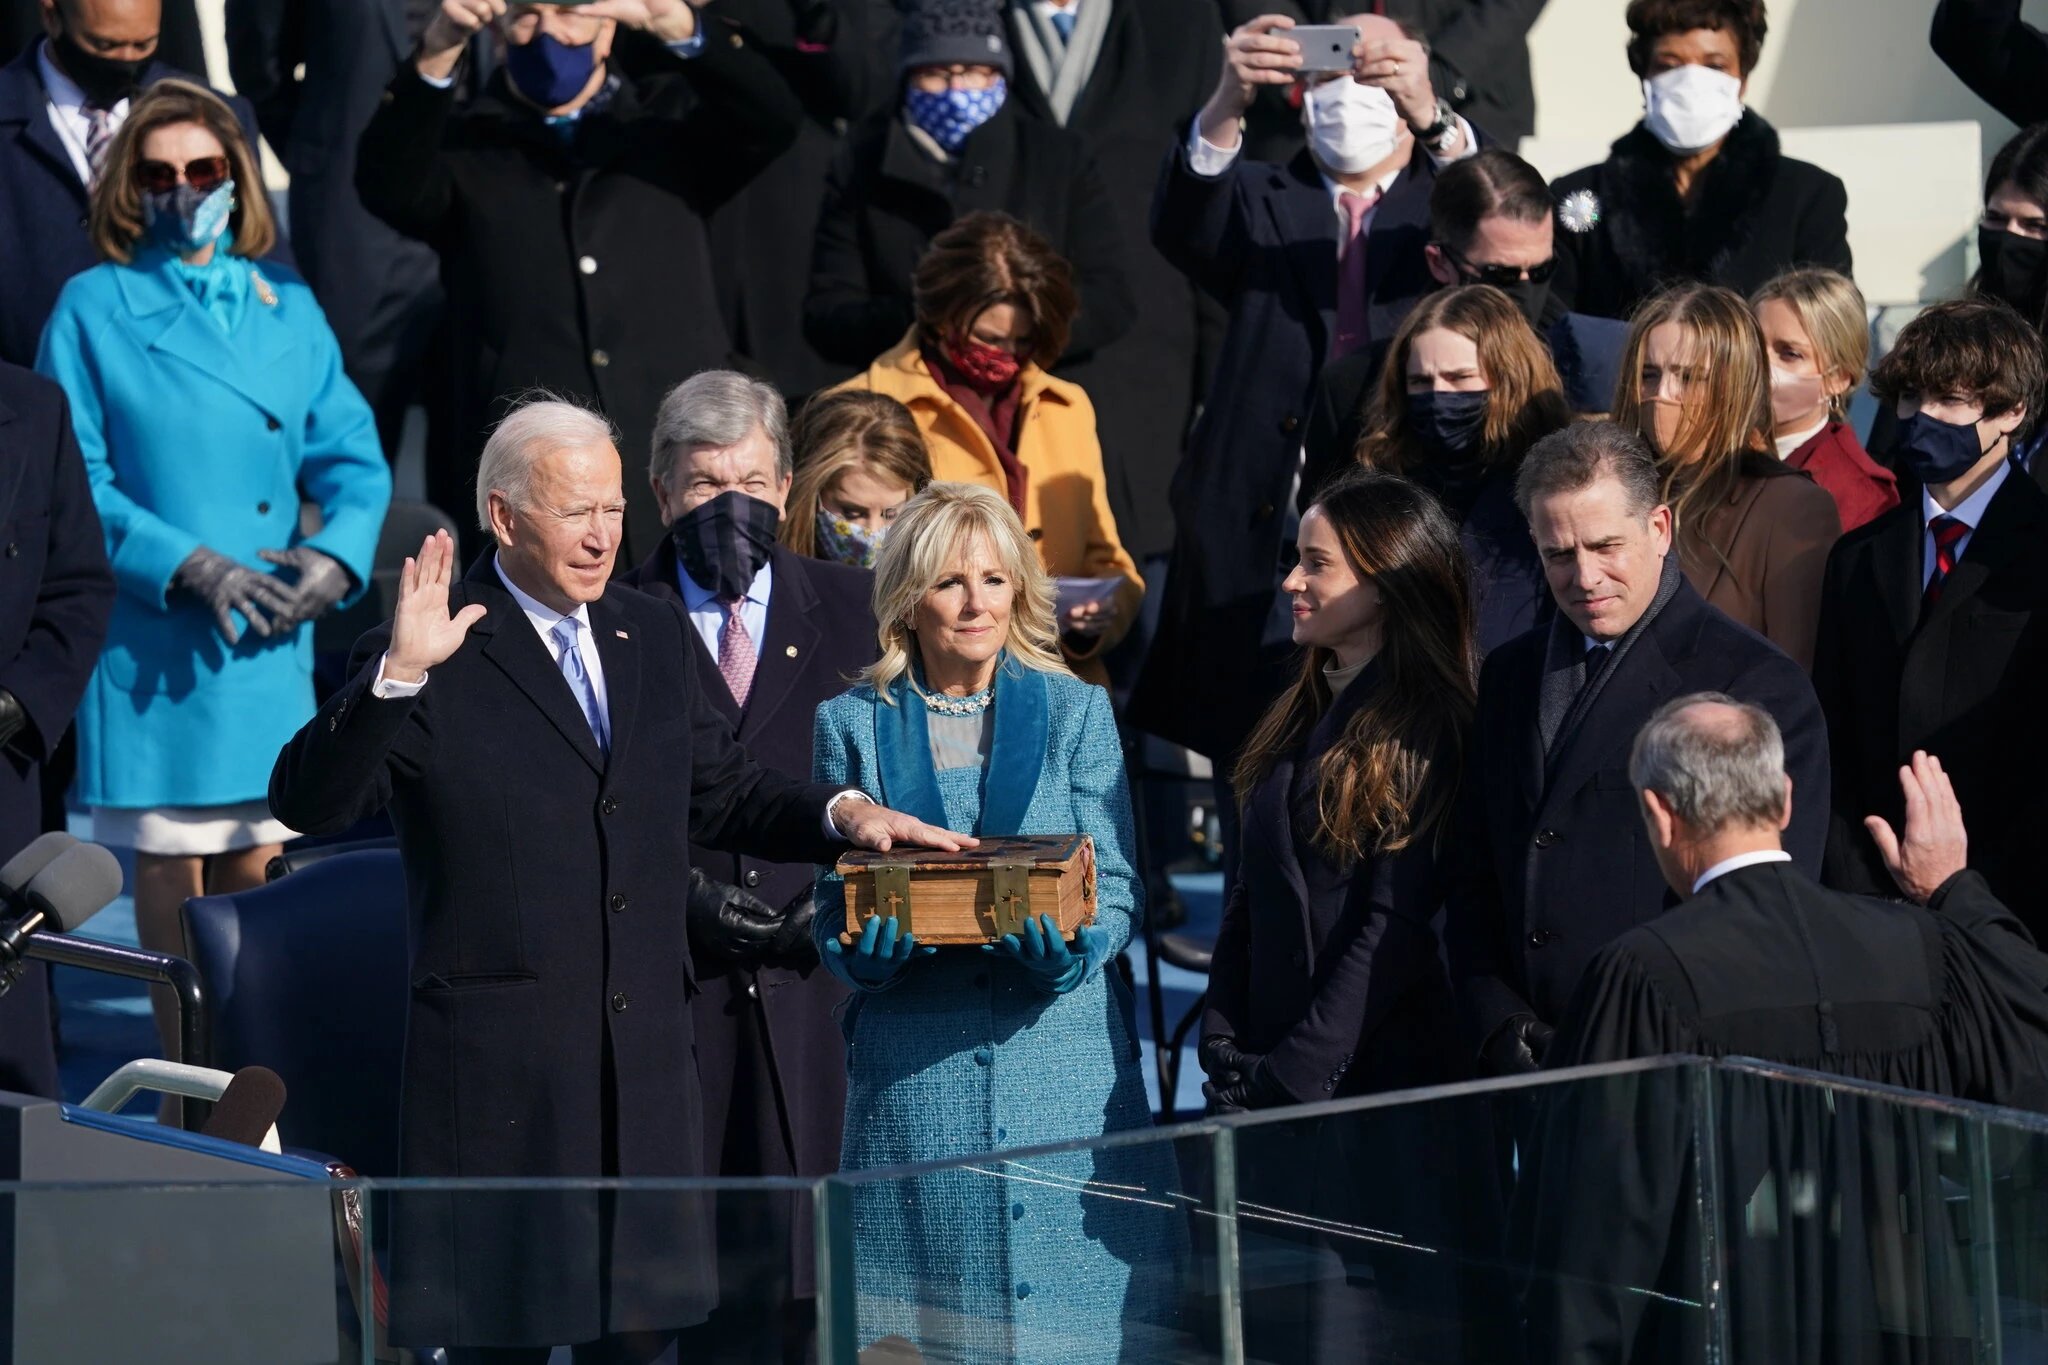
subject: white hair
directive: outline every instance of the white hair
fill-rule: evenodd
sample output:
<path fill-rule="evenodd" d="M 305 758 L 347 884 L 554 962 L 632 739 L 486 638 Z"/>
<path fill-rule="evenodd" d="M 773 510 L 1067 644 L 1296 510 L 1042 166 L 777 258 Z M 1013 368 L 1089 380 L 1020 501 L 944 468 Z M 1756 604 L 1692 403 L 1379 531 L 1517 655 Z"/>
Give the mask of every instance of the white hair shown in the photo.
<path fill-rule="evenodd" d="M 678 453 L 699 446 L 722 448 L 738 444 L 759 427 L 775 450 L 777 479 L 789 479 L 793 466 L 786 403 L 776 387 L 734 370 L 705 370 L 674 386 L 664 398 L 657 413 L 651 443 L 649 473 L 655 481 L 667 485 Z"/>
<path fill-rule="evenodd" d="M 532 469 L 542 458 L 559 450 L 583 450 L 617 442 L 612 427 L 602 415 L 544 392 L 517 404 L 491 433 L 480 458 L 476 487 L 476 512 L 480 529 L 491 532 L 490 496 L 495 491 L 514 509 L 527 510 L 531 504 Z"/>

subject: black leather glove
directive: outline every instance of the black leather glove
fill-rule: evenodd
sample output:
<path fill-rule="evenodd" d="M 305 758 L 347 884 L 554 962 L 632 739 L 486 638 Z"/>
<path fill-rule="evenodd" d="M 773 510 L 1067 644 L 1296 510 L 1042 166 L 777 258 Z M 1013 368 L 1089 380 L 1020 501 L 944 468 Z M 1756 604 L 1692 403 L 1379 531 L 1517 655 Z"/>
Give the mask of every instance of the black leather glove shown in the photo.
<path fill-rule="evenodd" d="M 0 746 L 5 746 L 21 734 L 27 723 L 26 712 L 17 698 L 4 688 L 0 688 Z"/>
<path fill-rule="evenodd" d="M 1213 1035 L 1202 1039 L 1197 1055 L 1208 1078 L 1201 1089 L 1212 1113 L 1237 1113 L 1279 1102 L 1266 1080 L 1263 1057 L 1243 1052 L 1230 1037 Z"/>
<path fill-rule="evenodd" d="M 741 888 L 709 877 L 693 866 L 687 895 L 687 925 L 694 950 L 748 965 L 756 963 L 772 949 L 785 926 L 786 914 Z"/>
<path fill-rule="evenodd" d="M 1530 1014 L 1516 1014 L 1497 1029 L 1482 1048 L 1481 1059 L 1491 1073 L 1499 1075 L 1530 1074 L 1541 1069 L 1544 1055 L 1557 1030 Z"/>
<path fill-rule="evenodd" d="M 815 903 L 812 888 L 808 886 L 782 910 L 783 926 L 774 939 L 768 955 L 788 965 L 800 965 L 817 961 L 817 949 L 811 933 L 815 910 Z"/>

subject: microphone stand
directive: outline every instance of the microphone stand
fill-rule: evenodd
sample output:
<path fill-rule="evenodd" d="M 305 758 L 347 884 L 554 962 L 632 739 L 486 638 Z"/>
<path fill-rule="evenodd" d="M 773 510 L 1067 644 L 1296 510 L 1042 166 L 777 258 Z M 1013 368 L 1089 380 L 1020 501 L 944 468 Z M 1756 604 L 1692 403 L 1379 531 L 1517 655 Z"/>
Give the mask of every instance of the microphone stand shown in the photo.
<path fill-rule="evenodd" d="M 198 1066 L 211 1066 L 210 1040 L 203 983 L 197 968 L 191 962 L 179 957 L 61 933 L 39 932 L 27 935 L 20 948 L 20 957 L 166 986 L 174 992 L 178 1006 L 181 1061 Z M 212 1105 L 180 1096 L 180 1128 L 195 1132 L 204 1124 Z"/>

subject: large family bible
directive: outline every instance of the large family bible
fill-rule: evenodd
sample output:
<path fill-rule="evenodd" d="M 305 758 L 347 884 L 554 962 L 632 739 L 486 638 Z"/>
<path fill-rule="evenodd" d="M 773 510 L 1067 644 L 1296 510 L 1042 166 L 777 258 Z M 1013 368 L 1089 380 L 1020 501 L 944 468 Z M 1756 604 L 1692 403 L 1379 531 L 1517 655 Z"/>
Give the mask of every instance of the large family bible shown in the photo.
<path fill-rule="evenodd" d="M 1096 874 L 1093 840 L 1086 834 L 984 838 L 978 847 L 957 852 L 900 847 L 885 853 L 858 850 L 840 858 L 835 869 L 845 880 L 846 931 L 839 938 L 848 947 L 869 916 L 896 917 L 900 932 L 912 933 L 924 945 L 984 944 L 1021 931 L 1026 919 L 1049 914 L 1067 940 L 1096 917 Z"/>

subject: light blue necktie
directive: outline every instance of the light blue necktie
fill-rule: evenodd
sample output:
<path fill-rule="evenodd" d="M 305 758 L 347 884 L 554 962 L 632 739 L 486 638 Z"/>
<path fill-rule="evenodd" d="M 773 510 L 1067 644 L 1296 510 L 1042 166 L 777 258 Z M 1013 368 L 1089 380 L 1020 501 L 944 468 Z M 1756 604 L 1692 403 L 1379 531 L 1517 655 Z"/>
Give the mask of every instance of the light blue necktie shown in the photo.
<path fill-rule="evenodd" d="M 1063 44 L 1070 43 L 1076 22 L 1075 7 L 1054 9 L 1050 17 L 1050 21 L 1057 32 Z"/>
<path fill-rule="evenodd" d="M 577 644 L 580 623 L 573 617 L 564 617 L 553 629 L 552 634 L 561 649 L 559 666 L 582 710 L 600 750 L 608 754 L 609 748 L 608 726 Z"/>

